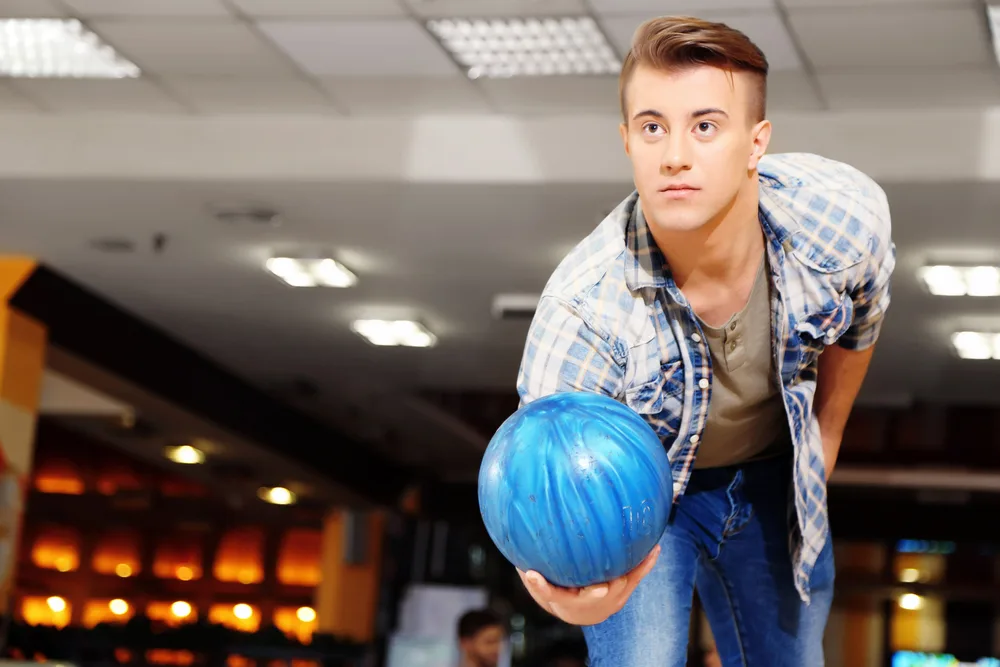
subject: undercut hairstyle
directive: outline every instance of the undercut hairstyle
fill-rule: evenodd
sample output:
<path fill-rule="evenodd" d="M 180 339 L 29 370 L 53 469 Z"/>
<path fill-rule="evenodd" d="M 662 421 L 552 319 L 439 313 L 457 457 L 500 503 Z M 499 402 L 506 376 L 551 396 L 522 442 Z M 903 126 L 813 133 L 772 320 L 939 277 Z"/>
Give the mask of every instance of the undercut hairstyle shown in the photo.
<path fill-rule="evenodd" d="M 749 73 L 756 80 L 757 88 L 751 100 L 751 120 L 755 123 L 766 118 L 766 83 L 769 66 L 764 52 L 743 33 L 724 24 L 686 16 L 665 16 L 649 20 L 639 26 L 634 35 L 631 49 L 624 60 L 619 79 L 619 94 L 623 121 L 628 124 L 628 113 L 626 99 L 627 86 L 635 70 L 641 65 L 664 71 L 677 71 L 700 66 L 710 66 L 725 70 L 731 75 L 735 72 Z"/>
<path fill-rule="evenodd" d="M 502 626 L 502 622 L 499 615 L 488 609 L 480 609 L 466 612 L 459 618 L 457 630 L 459 639 L 470 639 L 476 636 L 481 631 L 491 627 Z"/>

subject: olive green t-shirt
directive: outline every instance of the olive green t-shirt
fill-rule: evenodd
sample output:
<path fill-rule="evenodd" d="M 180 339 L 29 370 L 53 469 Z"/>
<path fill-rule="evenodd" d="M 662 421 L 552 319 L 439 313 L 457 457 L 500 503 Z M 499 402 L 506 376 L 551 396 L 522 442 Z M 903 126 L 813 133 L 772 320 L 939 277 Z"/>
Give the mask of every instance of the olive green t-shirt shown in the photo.
<path fill-rule="evenodd" d="M 712 388 L 707 421 L 695 463 L 695 468 L 721 467 L 779 454 L 791 448 L 786 415 L 781 388 L 778 383 L 772 350 L 770 282 L 763 257 L 750 296 L 743 309 L 721 327 L 715 329 L 700 322 L 710 350 L 713 371 Z"/>

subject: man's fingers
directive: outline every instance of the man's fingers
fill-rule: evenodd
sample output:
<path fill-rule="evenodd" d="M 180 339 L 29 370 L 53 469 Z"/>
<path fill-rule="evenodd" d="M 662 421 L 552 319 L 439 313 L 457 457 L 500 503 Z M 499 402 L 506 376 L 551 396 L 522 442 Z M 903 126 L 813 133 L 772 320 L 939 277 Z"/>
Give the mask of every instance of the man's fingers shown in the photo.
<path fill-rule="evenodd" d="M 609 597 L 619 596 L 627 587 L 629 583 L 629 579 L 628 576 L 623 576 L 616 579 L 610 583 L 608 593 Z"/>
<path fill-rule="evenodd" d="M 589 599 L 602 599 L 608 596 L 610 588 L 609 584 L 605 583 L 600 583 L 582 588 L 579 593 L 579 597 Z"/>

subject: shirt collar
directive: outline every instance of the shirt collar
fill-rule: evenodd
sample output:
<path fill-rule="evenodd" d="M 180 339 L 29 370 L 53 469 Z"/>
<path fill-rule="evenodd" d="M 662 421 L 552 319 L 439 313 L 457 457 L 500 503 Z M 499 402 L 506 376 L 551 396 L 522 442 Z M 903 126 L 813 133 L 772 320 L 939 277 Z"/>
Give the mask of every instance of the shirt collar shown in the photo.
<path fill-rule="evenodd" d="M 666 259 L 656 244 L 642 210 L 641 203 L 637 192 L 633 192 L 621 210 L 626 219 L 625 232 L 625 272 L 626 284 L 631 291 L 651 287 L 657 288 L 670 287 L 674 285 Z M 781 206 L 771 191 L 773 187 L 784 187 L 783 183 L 769 175 L 759 174 L 759 195 L 758 218 L 767 236 L 772 241 L 771 250 L 775 245 L 788 250 L 794 242 L 791 225 L 783 223 L 779 218 L 788 214 Z"/>
<path fill-rule="evenodd" d="M 666 287 L 672 283 L 665 258 L 655 242 L 643 213 L 638 193 L 634 192 L 623 212 L 627 215 L 625 234 L 626 247 L 625 260 L 625 279 L 628 287 L 632 292 L 644 287 Z"/>

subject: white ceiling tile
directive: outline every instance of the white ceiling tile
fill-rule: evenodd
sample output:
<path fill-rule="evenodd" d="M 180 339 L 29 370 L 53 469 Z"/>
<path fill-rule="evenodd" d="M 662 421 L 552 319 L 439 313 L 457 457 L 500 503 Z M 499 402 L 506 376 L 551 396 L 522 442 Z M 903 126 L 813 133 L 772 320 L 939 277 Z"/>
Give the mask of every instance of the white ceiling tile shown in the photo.
<path fill-rule="evenodd" d="M 91 28 L 144 70 L 161 75 L 198 76 L 245 76 L 249 78 L 259 78 L 289 74 L 295 70 L 274 48 L 247 26 L 235 21 L 101 21 L 91 23 Z"/>
<path fill-rule="evenodd" d="M 575 76 L 541 76 L 504 79 L 479 79 L 476 83 L 481 86 L 494 107 L 500 112 L 518 114 L 573 113 L 596 113 L 620 115 L 617 77 Z"/>
<path fill-rule="evenodd" d="M 51 18 L 68 16 L 66 10 L 54 0 L 0 0 L 0 17 L 7 18 Z"/>
<path fill-rule="evenodd" d="M 61 113 L 181 113 L 186 111 L 182 106 L 152 83 L 141 79 L 94 80 L 72 79 L 22 79 L 11 84 L 48 110 Z"/>
<path fill-rule="evenodd" d="M 195 111 L 206 114 L 246 114 L 269 113 L 294 114 L 326 114 L 337 113 L 337 109 L 329 98 L 309 82 L 293 78 L 272 79 L 262 80 L 246 78 L 171 77 L 164 80 L 163 85 Z"/>
<path fill-rule="evenodd" d="M 6 84 L 0 82 L 0 112 L 17 112 L 38 111 L 42 108 L 30 100 L 23 95 Z"/>
<path fill-rule="evenodd" d="M 406 16 L 401 0 L 230 0 L 231 4 L 247 15 L 255 17 L 280 17 L 284 18 L 301 17 L 365 17 Z"/>
<path fill-rule="evenodd" d="M 921 70 L 914 71 L 880 70 L 857 72 L 830 72 L 818 74 L 818 79 L 829 108 L 836 110 L 967 108 L 981 108 L 1000 105 L 1000 75 L 995 69 Z"/>
<path fill-rule="evenodd" d="M 402 0 L 417 14 L 424 17 L 491 17 L 514 16 L 555 16 L 586 14 L 588 8 L 584 0 Z"/>
<path fill-rule="evenodd" d="M 387 115 L 398 116 L 402 112 L 408 114 L 449 113 L 483 113 L 491 110 L 483 94 L 476 85 L 465 77 L 445 78 L 441 77 L 371 78 L 346 77 L 322 80 L 323 85 L 328 88 L 339 106 L 345 107 L 349 113 L 361 115 Z"/>
<path fill-rule="evenodd" d="M 884 6 L 916 7 L 933 5 L 938 6 L 952 5 L 957 6 L 972 6 L 978 4 L 978 0 L 779 0 L 780 4 L 788 8 L 815 7 L 838 8 Z"/>
<path fill-rule="evenodd" d="M 647 18 L 656 16 L 684 14 L 699 15 L 705 12 L 753 9 L 773 9 L 775 5 L 775 0 L 588 0 L 595 13 L 606 15 L 625 14 L 645 14 Z"/>
<path fill-rule="evenodd" d="M 363 76 L 442 76 L 457 75 L 459 70 L 440 44 L 414 21 L 387 19 L 383 20 L 331 21 L 266 21 L 259 24 L 260 30 L 310 74 L 320 77 Z"/>
<path fill-rule="evenodd" d="M 768 77 L 767 96 L 768 115 L 784 112 L 795 112 L 818 111 L 823 110 L 823 104 L 817 92 L 815 85 L 808 75 L 803 72 L 783 71 L 770 72 Z"/>
<path fill-rule="evenodd" d="M 231 15 L 222 0 L 62 0 L 72 11 L 83 18 L 132 17 L 204 17 Z"/>
<path fill-rule="evenodd" d="M 773 10 L 757 11 L 729 14 L 701 11 L 696 15 L 704 19 L 724 23 L 744 33 L 762 49 L 767 57 L 771 69 L 776 71 L 801 69 L 802 63 L 794 43 L 777 11 Z M 604 17 L 600 21 L 613 45 L 623 56 L 630 50 L 634 33 L 641 23 L 655 15 L 649 14 L 633 14 Z"/>
<path fill-rule="evenodd" d="M 788 13 L 791 26 L 807 56 L 817 69 L 889 67 L 919 67 L 982 66 L 990 64 L 993 57 L 981 12 L 971 8 L 930 7 L 916 8 L 896 8 L 876 7 L 834 10 L 810 9 L 792 10 Z"/>

